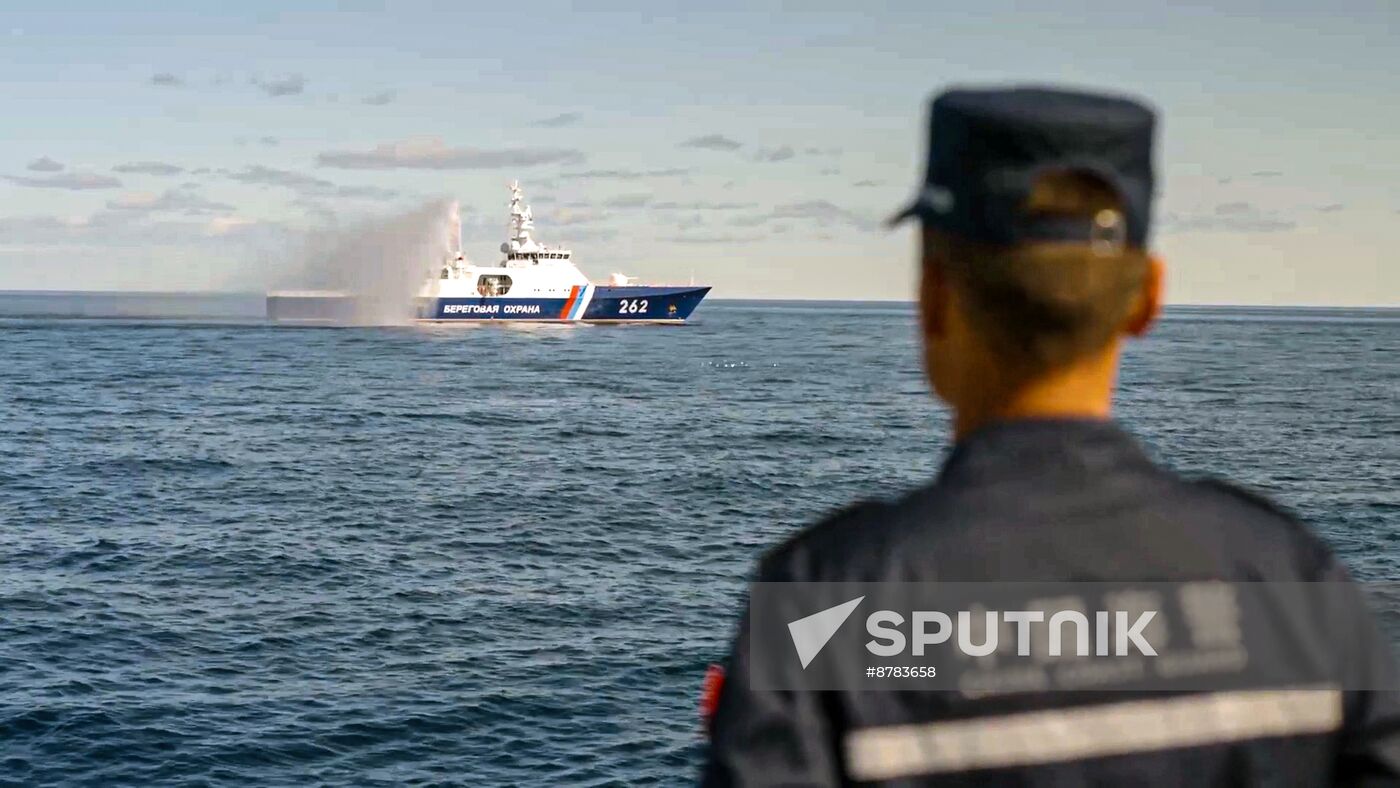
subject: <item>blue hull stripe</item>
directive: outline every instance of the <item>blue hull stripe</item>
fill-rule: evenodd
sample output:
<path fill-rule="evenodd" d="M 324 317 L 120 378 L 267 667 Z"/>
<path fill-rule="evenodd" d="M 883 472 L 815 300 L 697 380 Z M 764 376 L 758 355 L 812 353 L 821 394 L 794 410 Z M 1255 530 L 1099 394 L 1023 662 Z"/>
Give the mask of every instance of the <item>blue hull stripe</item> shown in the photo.
<path fill-rule="evenodd" d="M 687 318 L 708 292 L 708 287 L 665 287 L 588 285 L 580 288 L 574 298 L 546 298 L 477 297 L 425 299 L 421 303 L 418 319 L 438 321 L 494 321 L 498 320 L 568 322 L 580 321 L 621 322 L 681 321 Z"/>

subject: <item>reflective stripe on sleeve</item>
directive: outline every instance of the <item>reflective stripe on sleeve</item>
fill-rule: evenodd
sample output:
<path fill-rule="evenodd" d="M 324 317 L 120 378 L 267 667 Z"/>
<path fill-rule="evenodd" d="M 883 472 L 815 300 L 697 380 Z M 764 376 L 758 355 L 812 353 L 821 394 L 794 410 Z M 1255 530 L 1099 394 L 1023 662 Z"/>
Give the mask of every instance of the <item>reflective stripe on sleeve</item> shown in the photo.
<path fill-rule="evenodd" d="M 846 735 L 845 747 L 850 777 L 861 781 L 886 780 L 927 774 L 1025 766 L 1265 738 L 1326 733 L 1340 728 L 1343 716 L 1341 691 L 1335 687 L 1221 692 L 952 721 L 860 729 Z"/>

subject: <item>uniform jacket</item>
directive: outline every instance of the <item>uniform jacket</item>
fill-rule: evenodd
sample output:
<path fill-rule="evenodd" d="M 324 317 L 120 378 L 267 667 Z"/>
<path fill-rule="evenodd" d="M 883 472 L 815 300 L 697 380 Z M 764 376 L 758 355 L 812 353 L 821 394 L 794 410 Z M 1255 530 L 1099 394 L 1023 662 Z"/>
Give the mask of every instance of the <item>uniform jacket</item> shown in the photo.
<path fill-rule="evenodd" d="M 702 780 L 706 786 L 821 786 L 867 784 L 910 786 L 1086 786 L 1091 785 L 1236 786 L 1400 785 L 1400 697 L 1375 687 L 1395 687 L 1391 652 L 1358 593 L 1354 604 L 1339 615 L 1301 624 L 1343 658 L 1334 688 L 1301 697 L 1307 703 L 1338 704 L 1336 723 L 1272 736 L 1266 723 L 1253 734 L 1254 713 L 1238 731 L 1206 731 L 1204 741 L 1176 738 L 1144 746 L 1140 736 L 1117 748 L 1103 735 L 1072 753 L 1052 749 L 1074 739 L 1069 712 L 1081 710 L 1129 725 L 1142 726 L 1160 709 L 1163 719 L 1180 719 L 1181 704 L 1216 703 L 1211 697 L 1063 693 L 972 699 L 947 691 L 760 692 L 747 686 L 748 628 L 741 624 L 711 727 L 711 745 Z M 1004 423 L 981 429 L 957 443 L 935 482 L 895 502 L 861 504 L 801 532 L 761 558 L 756 579 L 761 582 L 822 581 L 1161 581 L 1215 579 L 1230 581 L 1351 582 L 1326 545 L 1288 514 L 1261 498 L 1216 481 L 1189 481 L 1153 463 L 1125 431 L 1108 421 L 1049 420 Z M 990 738 L 989 756 L 972 768 L 922 771 L 916 758 L 863 783 L 852 769 L 852 742 L 895 726 L 921 726 L 931 737 L 965 723 L 983 723 L 1021 742 Z"/>

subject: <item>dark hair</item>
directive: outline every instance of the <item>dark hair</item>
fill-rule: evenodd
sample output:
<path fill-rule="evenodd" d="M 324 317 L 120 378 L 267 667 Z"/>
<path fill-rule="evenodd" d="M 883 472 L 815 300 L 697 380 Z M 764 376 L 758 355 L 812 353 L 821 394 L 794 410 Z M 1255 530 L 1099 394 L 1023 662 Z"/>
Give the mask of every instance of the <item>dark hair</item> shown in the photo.
<path fill-rule="evenodd" d="M 1064 365 L 1105 347 L 1120 329 L 1136 304 L 1149 266 L 1145 250 L 1119 245 L 1106 248 L 1078 242 L 1036 242 L 1004 246 L 977 242 L 927 229 L 925 245 L 936 248 L 947 282 L 968 297 L 969 319 L 993 350 L 1027 376 Z M 1122 211 L 1118 194 L 1098 177 L 1079 172 L 1052 172 L 1038 179 L 1024 209 L 1029 216 L 1080 217 L 1091 222 L 1104 211 Z"/>

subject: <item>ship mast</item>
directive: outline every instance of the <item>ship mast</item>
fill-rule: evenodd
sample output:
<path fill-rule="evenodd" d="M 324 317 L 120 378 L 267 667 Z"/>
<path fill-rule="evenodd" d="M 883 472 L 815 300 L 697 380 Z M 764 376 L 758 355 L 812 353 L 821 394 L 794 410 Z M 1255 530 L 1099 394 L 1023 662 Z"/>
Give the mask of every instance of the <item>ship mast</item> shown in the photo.
<path fill-rule="evenodd" d="M 507 241 L 501 245 L 501 251 L 506 255 L 505 266 L 537 265 L 543 262 L 550 263 L 571 259 L 571 253 L 568 249 L 552 248 L 540 243 L 533 238 L 534 223 L 532 209 L 524 200 L 523 193 L 518 181 L 512 181 L 510 185 L 511 194 L 509 218 L 507 232 Z"/>
<path fill-rule="evenodd" d="M 518 181 L 512 181 L 511 186 L 510 216 L 507 233 L 509 249 L 502 250 L 509 252 L 527 252 L 537 245 L 531 235 L 534 228 L 532 209 L 524 203 L 523 194 Z"/>

